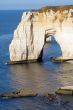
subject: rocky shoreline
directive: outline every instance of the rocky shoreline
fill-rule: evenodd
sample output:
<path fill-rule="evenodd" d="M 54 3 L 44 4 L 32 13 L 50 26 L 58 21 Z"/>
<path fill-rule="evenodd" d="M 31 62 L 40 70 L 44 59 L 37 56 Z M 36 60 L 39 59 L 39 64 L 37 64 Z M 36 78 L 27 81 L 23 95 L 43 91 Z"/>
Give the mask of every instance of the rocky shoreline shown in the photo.
<path fill-rule="evenodd" d="M 12 92 L 0 94 L 0 98 L 6 98 L 4 99 L 15 98 L 28 97 L 34 97 L 39 96 L 39 93 L 37 93 L 32 90 L 19 89 L 21 90 L 17 90 Z M 73 86 L 65 86 L 67 87 L 62 87 L 58 89 L 55 93 L 55 94 L 48 93 L 44 93 L 43 96 L 47 97 L 48 99 L 52 101 L 57 99 L 57 96 L 62 95 L 73 95 Z"/>

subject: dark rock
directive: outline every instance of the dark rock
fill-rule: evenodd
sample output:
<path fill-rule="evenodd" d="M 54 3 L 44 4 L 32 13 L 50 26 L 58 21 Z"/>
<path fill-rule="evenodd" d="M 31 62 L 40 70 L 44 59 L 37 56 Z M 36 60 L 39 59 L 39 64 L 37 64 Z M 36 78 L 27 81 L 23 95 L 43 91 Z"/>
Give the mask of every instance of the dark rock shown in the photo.
<path fill-rule="evenodd" d="M 49 100 L 49 101 L 53 101 L 57 99 L 56 95 L 55 94 L 51 94 L 49 93 L 45 95 Z"/>
<path fill-rule="evenodd" d="M 7 64 L 12 65 L 18 64 L 22 64 L 33 63 L 37 62 L 37 60 L 25 60 L 21 61 L 11 61 L 7 62 Z"/>

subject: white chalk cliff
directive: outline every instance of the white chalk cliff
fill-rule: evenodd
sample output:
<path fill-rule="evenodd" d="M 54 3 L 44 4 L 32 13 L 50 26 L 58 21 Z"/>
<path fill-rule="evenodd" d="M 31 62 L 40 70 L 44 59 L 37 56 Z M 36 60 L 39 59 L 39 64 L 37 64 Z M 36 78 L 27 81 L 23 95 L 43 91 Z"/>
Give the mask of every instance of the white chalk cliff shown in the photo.
<path fill-rule="evenodd" d="M 45 44 L 45 39 L 49 37 L 47 36 L 54 36 L 61 49 L 62 55 L 60 57 L 64 59 L 73 59 L 73 7 L 71 6 L 64 6 L 60 7 L 46 7 L 36 11 L 26 12 L 28 13 L 24 12 L 21 21 L 18 26 L 14 33 L 14 36 L 9 48 L 10 54 L 10 60 L 13 61 L 19 61 L 36 60 L 42 56 L 42 51 Z"/>

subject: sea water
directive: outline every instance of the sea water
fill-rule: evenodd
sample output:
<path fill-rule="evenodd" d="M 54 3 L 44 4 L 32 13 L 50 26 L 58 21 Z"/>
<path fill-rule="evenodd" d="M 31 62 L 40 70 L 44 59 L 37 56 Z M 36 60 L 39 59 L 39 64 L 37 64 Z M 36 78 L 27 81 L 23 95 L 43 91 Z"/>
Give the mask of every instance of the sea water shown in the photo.
<path fill-rule="evenodd" d="M 68 86 L 73 85 L 73 64 L 67 63 L 54 63 L 49 60 L 50 57 L 56 56 L 60 54 L 59 49 L 60 51 L 59 47 L 55 41 L 51 41 L 53 42 L 51 44 L 47 43 L 44 48 L 43 55 L 43 62 L 39 63 L 26 64 L 10 65 L 6 65 L 6 61 L 7 63 L 9 60 L 9 45 L 13 37 L 13 32 L 16 28 L 21 19 L 21 18 L 23 11 L 19 10 L 21 11 L 0 11 L 0 93 L 3 93 L 15 91 L 21 89 L 29 89 L 33 90 L 40 95 L 36 97 L 21 98 L 11 99 L 1 99 L 0 97 L 0 110 L 73 110 L 73 97 L 71 96 L 64 97 L 60 97 L 60 99 L 56 101 L 50 102 L 47 97 L 44 97 L 44 94 L 49 93 L 55 93 L 55 92 L 59 87 L 64 86 Z"/>

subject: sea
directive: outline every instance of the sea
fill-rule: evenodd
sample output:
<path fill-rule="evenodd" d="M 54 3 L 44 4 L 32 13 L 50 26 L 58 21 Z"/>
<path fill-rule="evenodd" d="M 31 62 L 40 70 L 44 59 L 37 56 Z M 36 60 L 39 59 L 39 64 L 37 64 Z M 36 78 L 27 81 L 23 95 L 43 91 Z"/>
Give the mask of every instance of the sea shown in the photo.
<path fill-rule="evenodd" d="M 7 65 L 6 63 L 10 60 L 9 57 L 9 46 L 13 38 L 13 35 L 14 31 L 21 20 L 21 17 L 23 13 L 25 10 L 1 10 L 0 13 L 0 94 L 7 93 L 18 90 L 23 89 L 28 90 L 32 90 L 39 94 L 35 97 L 28 97 L 9 99 L 4 99 L 0 98 L 0 110 L 73 110 L 73 96 L 57 96 L 57 99 L 52 101 L 48 99 L 45 94 L 50 93 L 50 94 L 54 94 L 57 89 L 63 86 L 73 86 L 73 64 L 71 63 L 53 63 L 50 59 L 50 57 L 52 57 L 60 55 L 60 48 L 56 41 L 52 38 L 52 42 L 50 43 L 46 43 L 44 47 L 43 54 L 43 61 L 39 63 L 22 64 L 12 65 Z"/>

